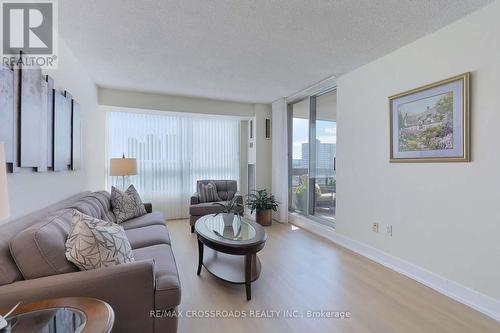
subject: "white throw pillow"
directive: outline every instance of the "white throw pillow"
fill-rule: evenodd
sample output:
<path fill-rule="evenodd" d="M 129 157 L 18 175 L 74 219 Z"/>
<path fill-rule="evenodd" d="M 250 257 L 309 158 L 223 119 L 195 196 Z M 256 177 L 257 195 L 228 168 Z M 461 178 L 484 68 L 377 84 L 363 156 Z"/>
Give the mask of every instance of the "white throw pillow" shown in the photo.
<path fill-rule="evenodd" d="M 123 228 L 117 224 L 100 220 L 86 215 L 76 210 L 73 210 L 72 223 L 72 228 L 68 236 L 65 255 L 68 260 L 73 263 L 81 270 L 89 270 L 112 266 L 134 261 L 133 255 L 130 243 Z"/>

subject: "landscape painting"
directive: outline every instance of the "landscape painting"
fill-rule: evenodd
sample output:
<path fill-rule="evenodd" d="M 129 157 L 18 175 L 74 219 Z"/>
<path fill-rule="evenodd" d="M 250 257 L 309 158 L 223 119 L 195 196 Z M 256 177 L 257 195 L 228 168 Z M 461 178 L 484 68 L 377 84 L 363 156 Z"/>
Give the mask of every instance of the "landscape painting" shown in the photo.
<path fill-rule="evenodd" d="M 398 109 L 398 122 L 399 126 L 398 131 L 399 140 L 398 141 L 400 151 L 424 151 L 446 149 L 453 149 L 453 92 L 446 92 L 446 93 L 430 97 L 400 105 Z"/>
<path fill-rule="evenodd" d="M 390 97 L 390 105 L 391 141 L 390 147 L 391 153 L 390 162 L 434 162 L 469 161 L 469 109 L 468 105 L 469 95 L 469 73 L 462 75 Z"/>

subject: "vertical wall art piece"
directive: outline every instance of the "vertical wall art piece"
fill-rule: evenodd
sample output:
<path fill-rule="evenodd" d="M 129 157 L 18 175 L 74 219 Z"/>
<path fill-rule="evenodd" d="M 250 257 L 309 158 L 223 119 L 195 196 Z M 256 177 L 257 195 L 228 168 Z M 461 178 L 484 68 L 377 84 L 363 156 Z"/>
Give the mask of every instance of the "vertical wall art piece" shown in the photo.
<path fill-rule="evenodd" d="M 54 157 L 53 153 L 54 139 L 54 80 L 50 76 L 46 75 L 45 80 L 47 83 L 47 125 L 46 123 L 47 129 L 47 168 L 53 168 L 53 163 Z"/>
<path fill-rule="evenodd" d="M 54 144 L 53 148 L 54 154 L 54 163 L 53 167 L 54 171 L 63 171 L 68 169 L 71 164 L 71 96 L 68 92 L 64 95 L 58 91 L 54 91 Z"/>
<path fill-rule="evenodd" d="M 390 162 L 470 162 L 469 113 L 469 72 L 454 77 L 431 84 L 389 97 L 390 111 Z"/>
<path fill-rule="evenodd" d="M 82 165 L 83 148 L 81 111 L 79 103 L 73 99 L 69 92 L 62 93 L 54 89 L 54 80 L 47 75 L 42 75 L 42 70 L 38 67 L 25 67 L 17 66 L 12 69 L 0 64 L 0 139 L 5 145 L 7 168 L 9 172 L 19 172 L 21 168 L 29 168 L 39 172 L 46 172 L 50 169 L 55 171 L 72 170 L 79 170 Z"/>
<path fill-rule="evenodd" d="M 14 71 L 0 64 L 0 142 L 3 142 L 5 146 L 6 163 L 14 163 L 14 132 L 15 123 L 14 104 Z"/>
<path fill-rule="evenodd" d="M 10 166 L 10 171 L 14 173 L 20 172 L 20 118 L 20 95 L 21 69 L 17 68 L 13 68 L 14 76 L 14 128 L 13 151 L 13 157 L 14 161 Z"/>
<path fill-rule="evenodd" d="M 35 168 L 41 166 L 40 153 L 42 148 L 41 143 L 42 103 L 42 76 L 40 68 L 21 69 L 20 126 L 20 167 L 31 167 Z"/>
<path fill-rule="evenodd" d="M 82 132 L 81 115 L 80 106 L 78 102 L 72 99 L 72 140 L 71 163 L 71 170 L 80 170 L 81 166 L 82 156 Z"/>
<path fill-rule="evenodd" d="M 47 122 L 49 111 L 47 107 L 48 89 L 48 85 L 46 80 L 42 77 L 41 84 L 41 102 L 40 115 L 41 121 L 39 125 L 40 127 L 40 150 L 39 152 L 40 156 L 40 160 L 39 167 L 35 168 L 37 172 L 48 172 L 48 157 L 47 153 L 48 149 L 48 138 L 49 134 L 47 125 Z"/>

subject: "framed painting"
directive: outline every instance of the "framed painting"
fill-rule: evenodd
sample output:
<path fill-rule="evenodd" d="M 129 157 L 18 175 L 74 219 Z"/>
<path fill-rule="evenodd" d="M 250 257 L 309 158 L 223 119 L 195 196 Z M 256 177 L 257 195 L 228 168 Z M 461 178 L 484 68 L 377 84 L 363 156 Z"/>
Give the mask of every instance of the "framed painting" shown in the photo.
<path fill-rule="evenodd" d="M 470 72 L 389 97 L 390 139 L 390 162 L 470 162 L 470 109 L 469 105 L 470 83 Z"/>

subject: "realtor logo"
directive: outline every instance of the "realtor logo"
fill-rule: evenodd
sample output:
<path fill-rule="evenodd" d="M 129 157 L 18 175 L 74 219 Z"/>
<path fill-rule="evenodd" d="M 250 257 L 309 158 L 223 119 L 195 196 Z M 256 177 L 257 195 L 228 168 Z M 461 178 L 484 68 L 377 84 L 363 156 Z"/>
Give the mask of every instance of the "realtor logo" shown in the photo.
<path fill-rule="evenodd" d="M 2 64 L 17 65 L 12 62 L 19 62 L 19 56 L 22 52 L 22 65 L 27 66 L 36 65 L 42 67 L 49 68 L 53 68 L 57 58 L 56 54 L 57 48 L 57 2 L 49 0 L 30 1 L 30 0 L 25 1 L 1 0 L 1 15 L 2 21 L 1 28 Z"/>

